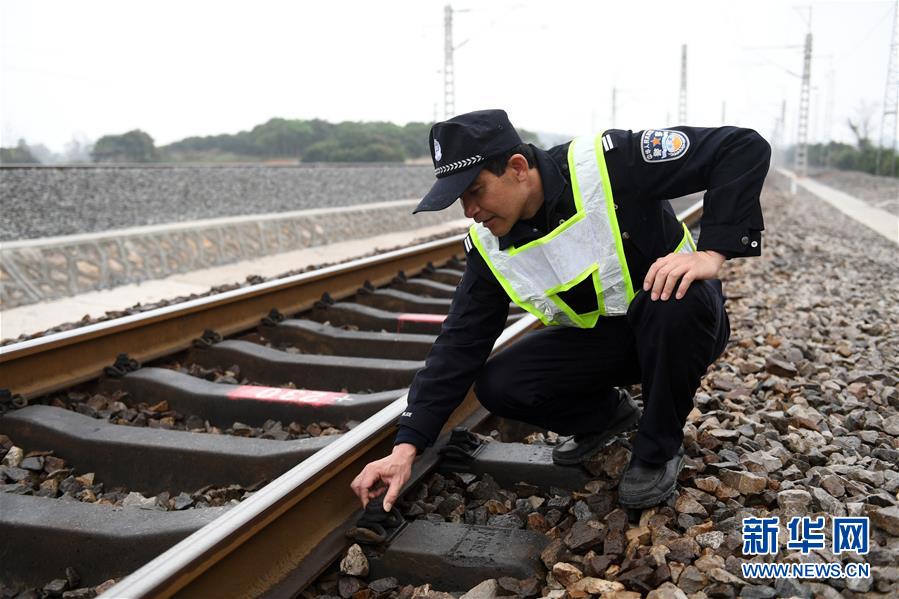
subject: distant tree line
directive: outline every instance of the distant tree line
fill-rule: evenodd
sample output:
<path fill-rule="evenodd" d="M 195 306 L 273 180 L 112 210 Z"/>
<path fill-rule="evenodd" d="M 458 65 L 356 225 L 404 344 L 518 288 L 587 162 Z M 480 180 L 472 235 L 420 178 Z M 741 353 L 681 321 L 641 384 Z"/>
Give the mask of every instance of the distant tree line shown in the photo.
<path fill-rule="evenodd" d="M 0 148 L 0 163 L 9 164 L 40 164 L 40 162 L 34 155 L 24 139 L 19 139 L 18 144 L 14 147 Z"/>
<path fill-rule="evenodd" d="M 160 155 L 151 136 L 140 130 L 133 130 L 124 134 L 118 135 L 106 135 L 97 140 L 91 153 L 94 162 L 158 162 Z"/>
<path fill-rule="evenodd" d="M 152 137 L 144 131 L 135 130 L 122 134 L 102 136 L 90 150 L 91 161 L 99 163 L 120 162 L 154 163 L 261 161 L 316 162 L 398 162 L 429 157 L 428 138 L 431 123 L 411 122 L 402 126 L 387 122 L 343 122 L 334 124 L 321 120 L 295 120 L 275 118 L 248 131 L 200 137 L 191 137 L 157 148 Z M 41 162 L 22 140 L 17 147 L 3 150 L 2 162 Z M 537 143 L 536 134 L 523 130 L 518 130 L 525 141 Z"/>
<path fill-rule="evenodd" d="M 191 137 L 159 149 L 173 161 L 240 157 L 258 160 L 299 160 L 305 162 L 400 162 L 410 159 L 430 157 L 427 141 L 431 123 L 411 122 L 402 126 L 387 122 L 343 122 L 335 124 L 320 120 L 294 120 L 275 118 L 248 131 L 204 137 Z M 531 141 L 536 141 L 536 135 L 523 131 Z"/>
<path fill-rule="evenodd" d="M 231 159 L 258 160 L 285 160 L 311 162 L 398 162 L 427 155 L 427 137 L 429 125 L 425 123 L 409 123 L 404 126 L 383 122 L 345 122 L 334 124 L 321 120 L 294 120 L 275 118 L 248 131 L 204 137 L 191 137 L 160 148 L 163 155 L 174 161 Z"/>
<path fill-rule="evenodd" d="M 808 146 L 808 160 L 810 165 L 841 170 L 861 171 L 884 176 L 899 177 L 899 160 L 895 160 L 893 149 L 883 149 L 880 153 L 880 163 L 878 169 L 878 152 L 876 147 L 870 146 L 860 147 L 838 142 L 831 142 L 827 144 L 816 144 Z"/>
<path fill-rule="evenodd" d="M 872 125 L 872 106 L 863 106 L 855 119 L 849 118 L 847 123 L 856 140 L 855 145 L 839 142 L 812 144 L 808 146 L 808 163 L 813 166 L 843 170 L 860 171 L 884 176 L 899 177 L 899 160 L 892 148 L 879 148 L 871 141 Z M 787 150 L 787 161 L 792 162 L 795 155 L 795 146 Z"/>
<path fill-rule="evenodd" d="M 871 140 L 873 129 L 873 114 L 876 109 L 876 105 L 863 101 L 856 110 L 854 118 L 847 119 L 847 124 L 857 143 L 853 146 L 845 143 L 831 142 L 824 144 L 815 144 L 809 148 L 809 162 L 814 165 L 845 170 L 859 171 L 893 177 L 899 177 L 899 168 L 893 148 L 878 148 Z"/>

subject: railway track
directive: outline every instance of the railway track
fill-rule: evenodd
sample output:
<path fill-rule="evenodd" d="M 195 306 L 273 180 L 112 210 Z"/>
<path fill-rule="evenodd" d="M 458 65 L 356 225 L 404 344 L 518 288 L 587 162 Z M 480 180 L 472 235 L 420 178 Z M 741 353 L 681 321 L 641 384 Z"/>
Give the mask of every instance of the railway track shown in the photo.
<path fill-rule="evenodd" d="M 0 578 L 11 585 L 62 588 L 91 587 L 109 579 L 122 579 L 105 594 L 112 597 L 192 596 L 197 597 L 295 596 L 324 573 L 347 546 L 346 530 L 358 522 L 360 511 L 348 483 L 365 464 L 390 452 L 394 422 L 406 405 L 405 390 L 437 334 L 462 266 L 458 259 L 461 236 L 421 246 L 0 348 L 0 379 L 9 391 L 0 430 L 6 436 L 0 523 L 4 543 L 0 555 Z M 485 433 L 497 428 L 505 440 L 535 433 L 489 419 L 471 392 L 445 428 L 439 445 L 453 441 L 450 460 L 430 450 L 416 462 L 409 488 L 432 481 L 437 467 L 458 471 L 451 485 L 485 476 L 509 492 L 520 481 L 535 480 L 544 487 L 579 489 L 588 481 L 579 470 L 552 468 L 548 447 L 495 443 L 481 446 L 473 436 L 452 432 L 456 426 Z M 545 547 L 545 539 L 513 539 L 523 550 L 493 565 L 520 579 Z M 423 520 L 396 527 L 412 552 L 417 538 L 441 539 L 457 544 L 459 532 Z M 473 581 L 481 573 L 437 560 L 416 574 L 436 583 Z M 494 347 L 498 352 L 538 324 L 530 316 L 511 309 L 508 327 Z M 408 554 L 388 552 L 372 565 L 386 576 L 399 575 Z M 486 535 L 471 546 L 472 554 L 484 556 L 512 539 Z M 698 221 L 700 205 L 679 215 L 690 224 Z M 7 446 L 23 448 L 18 458 Z"/>

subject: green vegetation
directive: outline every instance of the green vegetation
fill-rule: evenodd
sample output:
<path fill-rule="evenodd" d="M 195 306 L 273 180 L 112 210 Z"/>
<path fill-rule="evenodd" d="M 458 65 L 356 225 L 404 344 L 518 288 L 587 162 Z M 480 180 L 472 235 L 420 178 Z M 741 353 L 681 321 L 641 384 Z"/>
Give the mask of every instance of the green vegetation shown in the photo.
<path fill-rule="evenodd" d="M 835 142 L 824 144 L 816 144 L 808 146 L 808 160 L 810 165 L 827 168 L 834 168 L 842 170 L 860 171 L 883 176 L 899 177 L 899 163 L 892 148 L 878 148 L 872 141 L 874 105 L 863 102 L 856 110 L 855 117 L 847 119 L 847 124 L 856 140 L 855 145 Z M 789 154 L 791 160 L 796 148 L 792 148 Z"/>
<path fill-rule="evenodd" d="M 151 136 L 141 130 L 133 130 L 121 135 L 107 135 L 100 138 L 96 143 L 91 153 L 93 158 L 94 162 L 155 162 L 158 158 L 158 154 Z"/>
<path fill-rule="evenodd" d="M 191 137 L 159 149 L 164 157 L 173 162 L 204 160 L 216 160 L 216 154 L 238 157 L 246 161 L 279 160 L 314 162 L 399 162 L 427 155 L 427 137 L 430 125 L 425 123 L 410 123 L 404 126 L 383 122 L 345 122 L 334 124 L 319 120 L 292 120 L 275 118 L 248 131 L 204 137 Z"/>
<path fill-rule="evenodd" d="M 20 139 L 16 147 L 4 148 L 0 148 L 0 164 L 39 164 L 40 162 L 32 153 L 24 139 Z"/>
<path fill-rule="evenodd" d="M 899 161 L 895 160 L 893 150 L 885 149 L 880 152 L 880 169 L 877 168 L 878 153 L 877 148 L 870 144 L 862 144 L 858 147 L 843 143 L 831 142 L 827 144 L 817 144 L 808 146 L 808 157 L 810 165 L 843 170 L 859 171 L 886 176 L 899 177 Z"/>
<path fill-rule="evenodd" d="M 144 131 L 134 130 L 123 134 L 102 136 L 89 153 L 94 162 L 178 163 L 271 162 L 403 162 L 407 160 L 422 160 L 429 163 L 428 137 L 431 123 L 411 122 L 402 126 L 387 122 L 343 122 L 335 124 L 320 120 L 297 120 L 274 118 L 248 131 L 200 137 L 191 137 L 160 147 L 155 146 L 153 138 Z M 30 147 L 21 139 L 17 148 L 2 149 L 1 162 L 40 162 L 33 151 L 37 146 Z M 536 134 L 523 130 L 519 130 L 524 141 L 537 144 Z"/>
<path fill-rule="evenodd" d="M 275 118 L 248 131 L 204 137 L 192 137 L 159 148 L 164 160 L 173 162 L 214 161 L 230 160 L 259 161 L 284 160 L 310 162 L 398 162 L 429 157 L 428 138 L 431 123 L 411 122 L 402 126 L 387 122 L 343 122 L 334 124 L 321 120 L 294 120 Z M 536 142 L 536 135 L 525 131 L 520 132 L 527 141 Z"/>

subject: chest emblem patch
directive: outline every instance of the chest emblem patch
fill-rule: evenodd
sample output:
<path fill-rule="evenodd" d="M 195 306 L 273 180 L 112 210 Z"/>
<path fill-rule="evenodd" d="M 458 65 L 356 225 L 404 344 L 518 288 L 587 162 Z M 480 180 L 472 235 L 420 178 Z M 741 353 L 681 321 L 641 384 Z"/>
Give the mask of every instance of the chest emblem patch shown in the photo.
<path fill-rule="evenodd" d="M 641 142 L 642 158 L 647 162 L 658 162 L 674 160 L 682 157 L 687 151 L 690 145 L 689 138 L 682 132 L 671 130 L 645 130 L 642 135 Z"/>

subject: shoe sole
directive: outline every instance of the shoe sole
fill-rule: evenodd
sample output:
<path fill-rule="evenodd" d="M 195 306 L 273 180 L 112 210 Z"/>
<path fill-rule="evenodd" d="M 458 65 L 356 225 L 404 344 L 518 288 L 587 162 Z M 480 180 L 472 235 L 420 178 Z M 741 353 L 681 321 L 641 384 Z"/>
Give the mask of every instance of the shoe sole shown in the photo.
<path fill-rule="evenodd" d="M 609 429 L 603 433 L 595 447 L 584 454 L 576 457 L 565 457 L 557 458 L 554 454 L 552 457 L 553 463 L 559 465 L 577 465 L 582 463 L 594 456 L 607 445 L 617 435 L 632 429 L 639 421 L 641 414 L 639 408 L 635 408 L 628 417 L 614 425 Z"/>
<path fill-rule="evenodd" d="M 677 487 L 679 476 L 683 468 L 685 461 L 682 454 L 676 469 L 676 474 L 672 485 L 667 489 L 657 494 L 644 499 L 633 502 L 623 501 L 619 495 L 619 502 L 621 506 L 630 509 L 644 509 L 656 506 L 668 499 L 675 491 Z"/>

